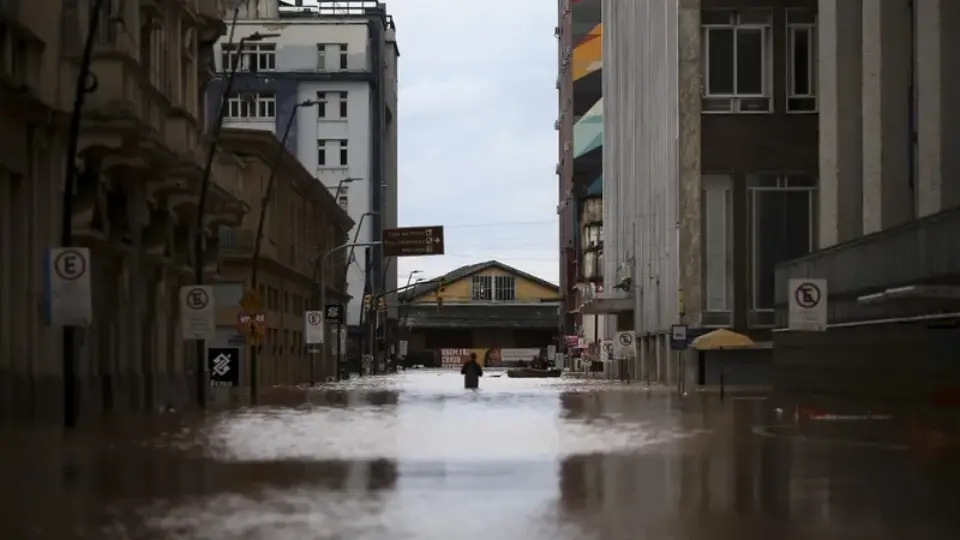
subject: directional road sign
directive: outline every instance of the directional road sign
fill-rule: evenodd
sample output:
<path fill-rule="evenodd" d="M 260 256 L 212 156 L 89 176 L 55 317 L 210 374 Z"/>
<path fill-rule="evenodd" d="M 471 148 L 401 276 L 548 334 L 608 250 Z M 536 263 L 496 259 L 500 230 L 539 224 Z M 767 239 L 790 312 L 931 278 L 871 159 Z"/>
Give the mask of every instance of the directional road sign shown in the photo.
<path fill-rule="evenodd" d="M 90 252 L 88 248 L 53 248 L 48 251 L 47 256 L 45 302 L 48 323 L 54 326 L 88 326 L 92 321 L 93 316 L 92 301 L 92 291 L 90 275 Z"/>
<path fill-rule="evenodd" d="M 324 344 L 324 323 L 323 312 L 319 311 L 306 311 L 304 317 L 304 330 L 305 342 L 308 344 Z"/>
<path fill-rule="evenodd" d="M 675 324 L 671 326 L 671 349 L 676 350 L 683 350 L 687 348 L 689 342 L 687 325 L 681 324 Z"/>
<path fill-rule="evenodd" d="M 181 286 L 180 293 L 181 326 L 184 340 L 203 340 L 213 338 L 216 329 L 215 310 L 213 292 L 213 287 L 204 285 Z"/>
<path fill-rule="evenodd" d="M 790 279 L 788 284 L 789 290 L 788 328 L 797 331 L 826 331 L 828 322 L 827 297 L 827 281 L 823 279 L 807 279 Z"/>
<path fill-rule="evenodd" d="M 384 256 L 393 257 L 444 255 L 444 231 L 442 226 L 428 226 L 426 227 L 408 227 L 383 230 L 383 248 Z"/>

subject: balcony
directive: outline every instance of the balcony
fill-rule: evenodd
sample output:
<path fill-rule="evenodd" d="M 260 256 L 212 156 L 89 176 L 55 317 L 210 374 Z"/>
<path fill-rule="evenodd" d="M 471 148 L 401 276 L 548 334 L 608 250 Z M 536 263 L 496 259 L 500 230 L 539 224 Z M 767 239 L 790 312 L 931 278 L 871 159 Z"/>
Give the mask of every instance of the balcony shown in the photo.
<path fill-rule="evenodd" d="M 255 240 L 255 231 L 230 227 L 220 227 L 218 236 L 220 241 L 219 246 L 222 252 L 230 251 L 235 252 L 239 251 L 246 252 L 252 252 Z"/>
<path fill-rule="evenodd" d="M 786 326 L 788 280 L 792 278 L 823 278 L 828 280 L 829 319 L 831 323 L 838 323 L 924 314 L 938 309 L 928 301 L 891 302 L 879 304 L 858 303 L 858 298 L 892 288 L 916 285 L 960 284 L 960 208 L 955 208 L 896 227 L 828 248 L 780 265 L 776 271 L 776 302 L 778 326 Z"/>

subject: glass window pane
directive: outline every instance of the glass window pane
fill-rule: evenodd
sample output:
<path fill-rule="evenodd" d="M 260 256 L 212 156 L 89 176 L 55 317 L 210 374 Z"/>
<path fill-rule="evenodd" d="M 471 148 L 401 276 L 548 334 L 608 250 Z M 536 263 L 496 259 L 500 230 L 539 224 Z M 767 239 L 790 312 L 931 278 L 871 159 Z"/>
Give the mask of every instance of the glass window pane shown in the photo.
<path fill-rule="evenodd" d="M 803 28 L 798 28 L 793 30 L 792 44 L 793 48 L 792 55 L 792 67 L 794 76 L 791 89 L 793 94 L 802 96 L 811 94 L 810 67 L 811 63 L 810 52 L 810 33 L 809 29 Z"/>
<path fill-rule="evenodd" d="M 718 180 L 709 184 L 705 183 L 703 194 L 704 230 L 705 294 L 706 311 L 723 311 L 728 310 L 728 267 L 727 260 L 732 246 L 728 246 L 728 223 L 729 215 L 727 205 L 727 196 L 728 190 Z"/>
<path fill-rule="evenodd" d="M 774 305 L 774 274 L 776 265 L 805 255 L 810 252 L 812 239 L 811 226 L 811 214 L 814 191 L 784 191 L 755 191 L 754 196 L 758 201 L 754 225 L 756 229 L 756 265 L 754 269 L 757 288 L 754 300 L 755 307 L 761 309 L 772 309 Z"/>
<path fill-rule="evenodd" d="M 737 95 L 763 95 L 763 78 L 764 68 L 763 63 L 764 57 L 763 50 L 764 32 L 760 29 L 738 29 L 737 34 L 736 53 L 737 61 Z"/>
<path fill-rule="evenodd" d="M 733 62 L 734 58 L 734 31 L 730 29 L 709 29 L 707 33 L 709 70 L 707 95 L 728 94 L 734 94 Z"/>

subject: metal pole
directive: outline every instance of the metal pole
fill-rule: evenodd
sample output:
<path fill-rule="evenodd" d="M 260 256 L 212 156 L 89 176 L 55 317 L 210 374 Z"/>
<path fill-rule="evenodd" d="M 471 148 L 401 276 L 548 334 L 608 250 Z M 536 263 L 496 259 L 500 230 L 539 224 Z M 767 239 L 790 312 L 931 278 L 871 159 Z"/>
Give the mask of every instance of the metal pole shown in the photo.
<path fill-rule="evenodd" d="M 346 243 L 331 249 L 322 254 L 318 261 L 319 273 L 318 280 L 320 303 L 318 309 L 323 310 L 326 303 L 326 298 L 325 267 L 327 258 L 332 254 L 348 247 L 368 246 L 379 245 L 379 241 L 376 242 Z M 326 360 L 327 342 L 326 335 L 326 321 L 322 322 L 323 327 L 323 334 L 325 338 L 321 348 L 321 366 L 326 366 Z"/>
<path fill-rule="evenodd" d="M 285 146 L 298 112 L 300 108 L 315 105 L 317 101 L 305 101 L 297 104 L 288 119 L 282 136 L 279 142 L 276 156 L 270 170 L 264 195 L 261 202 L 251 263 L 251 289 L 255 291 L 258 285 L 258 268 L 259 260 L 262 250 L 262 243 L 265 225 L 265 220 L 274 188 L 276 177 L 286 151 Z M 256 405 L 258 401 L 258 347 L 252 347 L 250 355 L 250 377 L 249 381 L 251 401 L 251 405 Z"/>
<path fill-rule="evenodd" d="M 243 45 L 246 38 L 242 38 L 237 49 L 237 57 L 230 67 L 225 90 L 221 96 L 220 102 L 213 128 L 210 135 L 210 143 L 206 162 L 202 174 L 194 237 L 194 282 L 199 285 L 203 283 L 204 239 L 204 230 L 205 208 L 214 158 L 216 154 L 217 142 L 222 126 L 226 111 L 229 96 L 232 92 L 234 81 L 241 59 Z M 205 353 L 206 347 L 205 340 L 196 340 L 196 349 L 195 380 L 198 404 L 201 409 L 205 408 L 207 400 L 206 383 L 206 364 Z M 239 2 L 233 13 L 228 44 L 232 44 L 241 5 Z"/>
<path fill-rule="evenodd" d="M 66 166 L 62 198 L 61 247 L 70 247 L 73 243 L 73 229 L 72 225 L 75 182 L 78 175 L 77 157 L 82 119 L 82 111 L 87 94 L 96 91 L 98 85 L 96 77 L 91 73 L 92 53 L 101 12 L 104 7 L 105 0 L 94 0 L 90 10 L 88 27 L 82 55 L 74 98 L 73 110 L 68 134 Z M 76 368 L 76 328 L 72 326 L 64 326 L 62 330 L 62 366 L 64 382 L 63 398 L 64 427 L 69 428 L 75 427 L 79 421 L 78 414 Z"/>
<path fill-rule="evenodd" d="M 342 378 L 341 375 L 341 370 L 343 365 L 342 352 L 342 341 L 341 337 L 342 327 L 342 321 L 343 320 L 338 320 L 336 325 L 337 339 L 336 349 L 337 353 L 336 367 L 338 380 Z M 343 314 L 341 311 L 341 319 Z"/>

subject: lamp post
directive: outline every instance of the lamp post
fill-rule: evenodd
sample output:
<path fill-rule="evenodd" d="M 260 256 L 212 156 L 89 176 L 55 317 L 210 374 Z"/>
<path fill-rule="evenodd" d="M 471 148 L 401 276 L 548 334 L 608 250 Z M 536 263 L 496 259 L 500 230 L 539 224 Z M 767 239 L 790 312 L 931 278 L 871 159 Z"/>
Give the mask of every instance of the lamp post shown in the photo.
<path fill-rule="evenodd" d="M 83 108 L 87 94 L 97 90 L 97 79 L 91 72 L 92 54 L 101 11 L 105 8 L 106 0 L 93 0 L 90 11 L 86 37 L 81 59 L 74 97 L 74 101 L 68 135 L 66 165 L 62 197 L 61 234 L 61 247 L 70 247 L 73 243 L 73 229 L 72 225 L 75 182 L 78 175 L 77 160 Z M 64 326 L 62 330 L 62 367 L 64 380 L 63 399 L 64 427 L 74 428 L 78 422 L 75 354 L 76 328 L 72 326 Z"/>
<path fill-rule="evenodd" d="M 282 164 L 283 158 L 286 152 L 285 146 L 292 128 L 296 120 L 299 109 L 316 105 L 320 102 L 316 100 L 309 100 L 297 103 L 288 119 L 282 136 L 278 143 L 277 153 L 271 168 L 263 198 L 261 202 L 251 263 L 250 290 L 257 290 L 258 282 L 258 264 L 262 249 L 262 243 L 266 216 L 273 193 L 277 173 Z M 249 380 L 251 400 L 251 405 L 256 405 L 258 401 L 258 347 L 252 347 L 250 353 L 250 376 Z"/>
<path fill-rule="evenodd" d="M 325 310 L 326 298 L 326 285 L 325 280 L 326 276 L 325 267 L 327 258 L 332 254 L 346 248 L 365 247 L 380 245 L 381 241 L 374 241 L 372 242 L 349 242 L 333 248 L 322 254 L 317 263 L 318 274 L 316 282 L 319 289 L 319 304 L 316 309 L 321 310 Z M 321 322 L 324 341 L 321 348 L 321 366 L 325 365 L 326 361 L 327 340 L 326 319 Z"/>
<path fill-rule="evenodd" d="M 412 270 L 408 275 L 403 293 L 408 295 L 411 284 L 411 281 L 414 275 L 422 274 L 422 270 Z M 399 341 L 403 341 L 406 337 L 406 333 L 404 328 L 401 325 L 398 329 L 398 356 L 399 354 Z M 407 305 L 407 309 L 404 309 L 404 323 L 406 314 L 409 310 L 409 300 L 403 303 Z M 398 319 L 400 314 L 398 306 Z M 417 282 L 423 281 L 422 279 L 418 279 Z M 398 299 L 400 296 L 398 293 Z"/>
<path fill-rule="evenodd" d="M 339 195 L 344 184 L 353 183 L 351 182 L 362 180 L 361 178 L 349 177 L 345 177 L 340 180 L 337 185 L 336 189 L 334 193 L 334 199 L 338 199 Z"/>
<path fill-rule="evenodd" d="M 216 118 L 210 134 L 210 143 L 204 168 L 202 173 L 194 237 L 194 280 L 197 285 L 203 284 L 204 233 L 206 201 L 210 185 L 213 164 L 217 151 L 217 143 L 227 111 L 228 102 L 232 93 L 237 72 L 242 61 L 243 48 L 246 43 L 279 36 L 279 34 L 265 34 L 256 32 L 239 40 L 236 50 L 236 57 L 231 63 L 224 90 L 221 96 Z M 206 406 L 206 389 L 205 340 L 198 340 L 196 347 L 196 379 L 198 404 L 202 408 Z M 234 8 L 232 28 L 236 27 L 236 22 L 242 2 Z M 232 59 L 232 54 L 227 56 Z"/>

